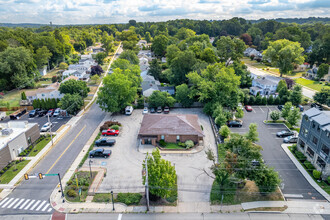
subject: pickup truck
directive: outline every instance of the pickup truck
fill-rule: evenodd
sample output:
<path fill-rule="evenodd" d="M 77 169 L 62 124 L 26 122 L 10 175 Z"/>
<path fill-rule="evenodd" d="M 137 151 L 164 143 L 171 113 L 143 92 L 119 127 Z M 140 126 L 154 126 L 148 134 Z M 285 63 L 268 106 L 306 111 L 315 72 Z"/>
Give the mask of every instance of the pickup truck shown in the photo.
<path fill-rule="evenodd" d="M 10 119 L 13 120 L 19 119 L 20 117 L 26 113 L 26 108 L 22 109 L 20 109 L 16 111 L 11 114 L 10 115 Z"/>
<path fill-rule="evenodd" d="M 114 139 L 102 138 L 96 141 L 95 142 L 95 146 L 113 146 L 116 142 Z"/>
<path fill-rule="evenodd" d="M 104 130 L 102 131 L 102 135 L 107 136 L 118 136 L 119 134 L 119 130 L 109 129 L 108 130 Z"/>
<path fill-rule="evenodd" d="M 102 148 L 98 148 L 100 149 L 93 150 L 89 152 L 89 156 L 90 158 L 97 157 L 102 157 L 106 158 L 110 157 L 111 153 L 112 153 L 111 150 L 106 150 Z"/>

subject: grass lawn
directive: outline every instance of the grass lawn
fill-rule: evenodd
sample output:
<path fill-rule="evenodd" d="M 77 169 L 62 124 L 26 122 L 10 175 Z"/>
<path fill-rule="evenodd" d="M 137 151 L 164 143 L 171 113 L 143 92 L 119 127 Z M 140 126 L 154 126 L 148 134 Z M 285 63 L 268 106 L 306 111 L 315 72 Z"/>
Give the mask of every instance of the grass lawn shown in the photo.
<path fill-rule="evenodd" d="M 325 82 L 321 82 L 321 85 L 320 82 L 315 81 L 307 79 L 301 78 L 297 78 L 299 79 L 295 79 L 295 82 L 299 84 L 315 90 L 320 91 L 321 91 L 322 87 L 323 88 L 327 86 L 323 83 Z"/>
<path fill-rule="evenodd" d="M 96 91 L 98 87 L 97 85 L 93 86 L 89 86 L 90 92 L 87 94 L 95 94 Z"/>
<path fill-rule="evenodd" d="M 48 81 L 40 81 L 36 83 L 36 86 L 37 88 L 52 84 L 52 81 L 50 80 L 46 80 Z"/>
<path fill-rule="evenodd" d="M 249 59 L 251 58 L 244 57 L 242 60 L 244 63 L 252 66 L 258 68 L 270 68 L 262 63 L 260 63 L 254 60 Z"/>
<path fill-rule="evenodd" d="M 111 193 L 96 193 L 93 198 L 92 202 L 103 203 L 110 203 L 111 201 Z"/>
<path fill-rule="evenodd" d="M 5 94 L 3 99 L 2 100 L 2 101 L 7 102 L 9 102 L 11 108 L 12 107 L 18 107 L 20 106 L 19 103 L 21 96 L 21 92 L 25 91 L 27 90 L 14 90 L 16 91 L 9 92 L 6 94 Z M 2 107 L 6 107 L 8 106 L 4 106 Z"/>
<path fill-rule="evenodd" d="M 166 146 L 163 148 L 168 149 L 180 149 L 184 150 L 187 148 L 183 147 L 182 147 L 175 143 L 166 143 Z"/>
<path fill-rule="evenodd" d="M 42 78 L 52 78 L 52 77 L 57 75 L 58 71 L 60 71 L 60 69 L 58 68 L 56 68 L 52 70 L 47 73 L 46 75 L 42 76 Z"/>
<path fill-rule="evenodd" d="M 31 161 L 29 160 L 25 160 L 21 162 L 15 165 L 14 165 L 7 170 L 0 178 L 1 184 L 8 184 L 22 169 Z M 15 172 L 14 169 L 17 169 Z"/>
<path fill-rule="evenodd" d="M 29 154 L 28 156 L 30 157 L 35 156 L 51 141 L 51 137 L 47 137 L 41 141 L 36 145 L 35 145 L 33 149 Z M 55 136 L 56 135 L 53 135 L 53 139 Z"/>

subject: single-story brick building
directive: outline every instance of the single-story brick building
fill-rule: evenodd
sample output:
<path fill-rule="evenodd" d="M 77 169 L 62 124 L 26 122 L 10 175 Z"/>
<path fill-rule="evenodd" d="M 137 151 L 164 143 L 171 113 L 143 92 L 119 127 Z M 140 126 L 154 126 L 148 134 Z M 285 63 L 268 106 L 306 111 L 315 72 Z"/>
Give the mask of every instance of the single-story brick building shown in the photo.
<path fill-rule="evenodd" d="M 159 141 L 162 140 L 169 143 L 184 142 L 188 140 L 192 140 L 196 144 L 203 140 L 204 135 L 198 120 L 198 116 L 193 114 L 167 114 L 169 115 L 161 114 L 146 114 L 142 120 L 141 127 L 139 132 L 138 137 L 141 141 L 141 144 L 150 144 L 156 146 Z"/>

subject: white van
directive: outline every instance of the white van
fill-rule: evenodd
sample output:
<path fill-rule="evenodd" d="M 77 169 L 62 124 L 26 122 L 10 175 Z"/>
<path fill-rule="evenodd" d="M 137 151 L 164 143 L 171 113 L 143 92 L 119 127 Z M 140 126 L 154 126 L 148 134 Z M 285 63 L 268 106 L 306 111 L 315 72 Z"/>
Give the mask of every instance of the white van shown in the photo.
<path fill-rule="evenodd" d="M 127 115 L 131 115 L 133 111 L 134 110 L 132 106 L 127 106 L 125 109 L 125 114 Z"/>

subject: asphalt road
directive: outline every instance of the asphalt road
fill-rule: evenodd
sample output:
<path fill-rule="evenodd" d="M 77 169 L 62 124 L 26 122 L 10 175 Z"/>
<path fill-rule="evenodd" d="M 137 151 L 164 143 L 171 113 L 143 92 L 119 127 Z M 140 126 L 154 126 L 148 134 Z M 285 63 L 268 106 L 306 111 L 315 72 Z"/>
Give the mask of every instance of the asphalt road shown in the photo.
<path fill-rule="evenodd" d="M 31 172 L 30 174 L 39 173 L 59 173 L 63 176 L 88 140 L 99 124 L 102 121 L 106 114 L 100 109 L 95 102 L 90 109 L 80 120 L 58 143 L 38 164 Z M 53 212 L 49 203 L 49 198 L 53 190 L 59 182 L 57 175 L 52 177 L 46 177 L 42 180 L 38 179 L 33 179 L 25 180 L 17 187 L 14 190 L 8 197 L 7 201 L 2 204 L 0 203 L 0 219 L 1 215 L 16 214 L 44 214 Z M 22 203 L 17 206 L 20 201 Z"/>
<path fill-rule="evenodd" d="M 276 133 L 283 130 L 286 130 L 285 126 L 280 124 L 276 125 L 267 125 L 262 122 L 267 119 L 266 118 L 268 110 L 267 106 L 261 107 L 252 106 L 253 110 L 252 112 L 247 112 L 244 110 L 245 114 L 243 118 L 243 126 L 240 128 L 231 128 L 232 131 L 242 134 L 246 133 L 248 131 L 248 127 L 250 123 L 256 123 L 258 126 L 259 138 L 260 140 L 256 143 L 263 147 L 262 153 L 265 163 L 269 165 L 270 167 L 274 167 L 279 173 L 282 181 L 281 186 L 282 191 L 284 195 L 287 200 L 297 200 L 301 199 L 314 200 L 325 200 L 325 198 L 320 194 L 311 186 L 289 158 L 280 145 L 283 143 L 283 138 L 277 138 Z M 269 107 L 269 113 L 277 108 L 273 106 L 274 107 Z"/>

